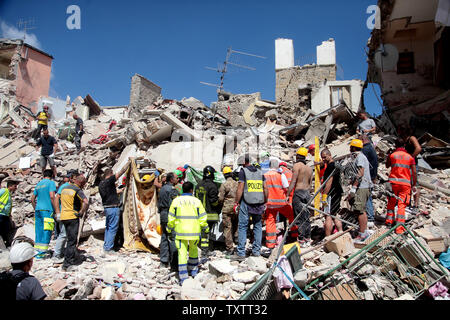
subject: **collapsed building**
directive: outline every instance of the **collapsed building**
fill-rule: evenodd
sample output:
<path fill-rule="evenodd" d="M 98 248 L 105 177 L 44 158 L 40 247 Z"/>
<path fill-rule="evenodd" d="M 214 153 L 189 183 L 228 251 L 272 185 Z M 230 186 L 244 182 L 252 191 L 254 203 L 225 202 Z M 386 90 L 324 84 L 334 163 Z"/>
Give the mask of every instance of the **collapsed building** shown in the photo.
<path fill-rule="evenodd" d="M 309 299 L 338 300 L 361 299 L 418 299 L 428 295 L 427 289 L 437 283 L 447 285 L 447 273 L 437 258 L 449 248 L 450 192 L 447 187 L 450 180 L 449 169 L 441 170 L 432 163 L 419 167 L 419 181 L 425 186 L 421 206 L 429 215 L 415 215 L 409 212 L 407 227 L 411 232 L 397 237 L 381 226 L 385 218 L 387 198 L 384 185 L 388 180 L 388 171 L 382 162 L 379 168 L 379 184 L 374 191 L 375 218 L 379 221 L 374 234 L 361 245 L 354 245 L 349 230 L 323 238 L 323 214 L 311 217 L 315 239 L 315 246 L 305 251 L 294 244 L 285 245 L 283 235 L 288 228 L 282 223 L 278 223 L 277 247 L 268 258 L 250 257 L 242 263 L 232 262 L 219 250 L 203 265 L 195 278 L 186 280 L 180 289 L 174 273 L 158 267 L 158 250 L 160 237 L 156 182 L 157 172 L 168 172 L 188 163 L 187 179 L 195 184 L 201 178 L 200 169 L 210 164 L 218 171 L 226 164 L 238 169 L 238 156 L 248 152 L 254 161 L 259 161 L 262 150 L 292 166 L 296 149 L 314 142 L 317 136 L 321 147 L 326 144 L 335 158 L 346 160 L 350 154 L 348 143 L 355 137 L 356 113 L 363 108 L 363 84 L 361 80 L 336 81 L 336 57 L 334 39 L 327 40 L 317 47 L 317 65 L 294 66 L 292 39 L 277 39 L 275 43 L 276 61 L 276 101 L 264 100 L 259 92 L 248 94 L 219 92 L 218 100 L 209 106 L 193 97 L 178 100 L 163 98 L 161 87 L 138 73 L 131 78 L 130 101 L 128 106 L 102 106 L 89 95 L 63 101 L 49 97 L 39 98 L 40 105 L 47 104 L 55 116 L 49 123 L 50 135 L 57 137 L 60 148 L 55 155 L 58 173 L 62 174 L 76 168 L 87 177 L 86 193 L 91 204 L 79 232 L 79 247 L 92 257 L 73 275 L 64 274 L 48 260 L 36 261 L 36 274 L 51 299 L 100 299 L 105 300 L 142 299 Z M 37 124 L 24 113 L 18 113 L 19 119 L 4 119 L 10 128 L 1 133 L 0 179 L 12 177 L 21 181 L 15 195 L 12 216 L 15 226 L 15 236 L 24 235 L 34 239 L 34 211 L 30 201 L 31 193 L 42 175 L 38 162 L 39 157 L 29 133 Z M 100 257 L 105 221 L 98 186 L 106 167 L 118 172 L 127 165 L 129 158 L 131 163 L 124 177 L 122 216 L 123 224 L 123 248 L 117 257 Z M 69 116 L 75 112 L 84 120 L 85 133 L 82 139 L 83 148 L 78 155 L 71 139 L 73 123 Z M 392 148 L 394 136 L 382 130 L 372 138 L 380 160 L 385 158 Z M 294 283 L 289 291 L 280 291 L 275 279 L 281 277 L 275 263 L 280 255 L 287 257 L 289 266 L 282 266 Z M 438 149 L 447 142 L 431 136 L 422 141 Z M 7 252 L 3 246 L 0 256 L 1 268 L 8 268 Z M 344 213 L 343 217 L 351 227 L 354 221 Z M 223 175 L 217 171 L 216 183 L 223 182 Z M 149 174 L 151 179 L 143 182 L 142 177 Z M 400 248 L 406 240 L 409 246 Z M 215 235 L 219 241 L 220 230 Z"/>
<path fill-rule="evenodd" d="M 449 49 L 450 25 L 448 19 L 448 1 L 433 0 L 429 1 L 383 0 L 378 2 L 380 17 L 379 28 L 374 29 L 368 42 L 368 70 L 365 90 L 371 90 L 374 84 L 380 85 L 381 97 L 384 108 L 382 125 L 386 130 L 398 128 L 402 124 L 410 127 L 418 138 L 427 133 L 445 140 L 450 133 L 449 128 L 450 83 L 449 76 L 450 72 Z"/>

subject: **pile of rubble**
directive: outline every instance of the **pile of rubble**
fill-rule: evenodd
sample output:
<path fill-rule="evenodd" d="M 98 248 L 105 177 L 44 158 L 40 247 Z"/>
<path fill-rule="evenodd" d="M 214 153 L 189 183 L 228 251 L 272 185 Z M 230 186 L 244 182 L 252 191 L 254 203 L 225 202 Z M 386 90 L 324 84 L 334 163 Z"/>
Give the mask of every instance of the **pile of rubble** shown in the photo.
<path fill-rule="evenodd" d="M 71 169 L 77 169 L 85 175 L 88 181 L 85 191 L 91 202 L 81 235 L 84 240 L 79 247 L 88 258 L 75 272 L 63 273 L 48 260 L 36 260 L 32 272 L 40 280 L 50 299 L 119 299 L 238 299 L 256 283 L 273 265 L 276 249 L 270 258 L 251 257 L 240 263 L 226 260 L 223 252 L 216 250 L 194 279 L 188 279 L 180 288 L 175 274 L 164 268 L 159 268 L 158 252 L 134 252 L 123 249 L 114 256 L 101 257 L 105 221 L 98 186 L 104 169 L 112 167 L 115 173 L 121 170 L 129 158 L 144 159 L 149 170 L 171 171 L 186 163 L 195 169 L 211 165 L 219 171 L 224 164 L 237 168 L 237 157 L 248 151 L 257 162 L 262 151 L 268 151 L 270 155 L 291 164 L 298 147 L 313 143 L 316 136 L 328 147 L 335 158 L 342 158 L 349 154 L 349 145 L 356 123 L 355 114 L 342 102 L 318 114 L 298 112 L 294 121 L 280 114 L 280 106 L 273 102 L 262 100 L 259 93 L 244 95 L 220 94 L 217 102 L 208 107 L 195 98 L 176 100 L 162 99 L 161 88 L 139 75 L 134 75 L 129 106 L 101 107 L 89 96 L 65 102 L 65 119 L 49 122 L 49 132 L 58 139 L 59 150 L 55 154 L 56 169 L 61 176 Z M 1 156 L 0 167 L 2 177 L 13 177 L 21 181 L 13 200 L 14 204 L 12 215 L 16 229 L 16 235 L 26 235 L 34 239 L 34 213 L 30 200 L 34 187 L 41 178 L 41 170 L 38 163 L 39 151 L 35 148 L 31 133 L 36 124 L 25 117 L 21 118 L 22 122 L 13 119 L 22 116 L 21 109 L 16 106 L 13 117 L 2 119 L 10 127 L 0 139 Z M 436 258 L 449 247 L 450 221 L 450 201 L 449 194 L 450 170 L 435 170 L 423 160 L 419 165 L 419 181 L 422 186 L 420 209 L 429 215 L 409 213 L 409 227 Z M 380 160 L 379 173 L 379 183 L 373 193 L 376 223 L 373 236 L 362 246 L 355 247 L 348 232 L 335 239 L 323 239 L 323 216 L 313 217 L 313 229 L 319 234 L 314 248 L 301 253 L 303 269 L 295 275 L 295 282 L 301 287 L 323 275 L 382 234 L 387 201 L 384 185 L 390 172 Z M 435 137 L 425 137 L 423 146 L 430 145 L 426 153 L 431 164 L 445 164 L 441 151 L 449 146 L 441 140 L 437 145 Z M 85 134 L 82 139 L 82 150 L 78 153 L 70 138 L 74 124 L 68 115 L 75 112 L 83 118 Z M 380 134 L 372 137 L 379 159 L 385 159 L 392 146 L 393 136 Z M 8 267 L 7 250 L 0 253 L 1 268 Z M 280 246 L 283 223 L 278 225 L 280 232 L 277 242 Z M 380 298 L 395 299 L 393 295 L 385 294 Z"/>

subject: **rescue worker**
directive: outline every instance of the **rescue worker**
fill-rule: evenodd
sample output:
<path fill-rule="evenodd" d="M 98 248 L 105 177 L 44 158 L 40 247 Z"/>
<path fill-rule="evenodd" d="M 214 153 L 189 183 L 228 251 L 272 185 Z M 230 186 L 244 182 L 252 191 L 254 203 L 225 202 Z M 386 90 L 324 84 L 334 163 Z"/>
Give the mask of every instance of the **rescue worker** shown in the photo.
<path fill-rule="evenodd" d="M 303 248 L 307 247 L 311 245 L 311 230 L 310 213 L 309 209 L 302 207 L 310 201 L 310 192 L 313 173 L 312 169 L 306 165 L 306 157 L 309 150 L 303 147 L 297 150 L 296 155 L 296 162 L 293 168 L 293 176 L 287 192 L 286 201 L 289 201 L 289 196 L 294 189 L 295 189 L 292 204 L 295 217 L 300 216 L 297 220 L 296 223 L 298 227 L 298 231 L 299 235 L 297 240 Z"/>
<path fill-rule="evenodd" d="M 79 174 L 77 170 L 69 170 L 64 178 L 64 183 L 59 187 L 54 199 L 55 203 L 54 207 L 56 208 L 55 217 L 55 231 L 58 227 L 59 231 L 56 240 L 56 241 L 52 258 L 54 264 L 59 264 L 63 263 L 64 259 L 64 253 L 67 241 L 67 236 L 66 231 L 64 225 L 61 221 L 60 217 L 61 209 L 61 203 L 60 199 L 62 190 L 73 182 L 75 177 Z"/>
<path fill-rule="evenodd" d="M 178 270 L 180 285 L 189 277 L 189 273 L 193 278 L 198 274 L 198 250 L 197 246 L 201 235 L 209 233 L 209 229 L 207 221 L 207 215 L 203 206 L 200 200 L 192 195 L 193 189 L 193 185 L 190 181 L 183 183 L 183 194 L 175 198 L 172 202 L 169 210 L 167 227 L 166 230 L 174 240 L 178 253 Z"/>
<path fill-rule="evenodd" d="M 422 152 L 422 148 L 418 140 L 413 134 L 412 130 L 409 126 L 405 125 L 400 127 L 398 131 L 399 135 L 405 142 L 405 148 L 406 152 L 410 154 L 414 159 L 417 166 L 418 164 L 418 155 Z M 414 201 L 413 204 L 412 209 L 415 214 L 419 214 L 420 190 L 419 186 L 415 185 L 417 186 L 412 187 L 412 192 Z M 417 182 L 417 171 L 415 178 Z M 423 214 L 427 212 L 422 211 Z"/>
<path fill-rule="evenodd" d="M 276 221 L 278 212 L 288 219 L 289 224 L 294 220 L 294 216 L 292 208 L 285 199 L 287 198 L 291 198 L 286 196 L 286 192 L 289 187 L 289 183 L 287 177 L 282 173 L 278 172 L 279 162 L 274 159 L 270 159 L 270 170 L 264 174 L 266 187 L 268 191 L 268 198 L 266 204 L 266 209 L 264 217 L 266 225 L 266 247 L 270 249 L 275 248 L 277 234 Z M 294 225 L 289 232 L 290 236 L 297 239 L 298 235 L 298 227 Z"/>
<path fill-rule="evenodd" d="M 268 152 L 262 152 L 260 156 L 260 160 L 259 164 L 263 174 L 264 174 L 269 170 L 270 166 L 270 153 Z M 255 166 L 255 162 L 253 165 Z"/>
<path fill-rule="evenodd" d="M 361 121 L 358 125 L 356 130 L 357 134 L 364 134 L 368 136 L 370 140 L 370 138 L 376 131 L 376 125 L 373 119 L 372 119 L 368 117 L 368 113 L 364 111 L 358 111 L 357 116 Z"/>
<path fill-rule="evenodd" d="M 41 145 L 40 165 L 43 173 L 46 168 L 47 161 L 53 172 L 53 177 L 56 178 L 57 174 L 56 167 L 54 159 L 54 154 L 58 148 L 56 139 L 52 136 L 50 136 L 47 128 L 43 129 L 43 134 L 36 142 L 36 149 L 38 149 Z"/>
<path fill-rule="evenodd" d="M 109 168 L 105 170 L 103 182 L 102 180 L 98 187 L 104 209 L 104 213 L 106 218 L 103 251 L 103 256 L 114 253 L 114 244 L 116 235 L 119 227 L 120 213 L 119 205 L 120 205 L 119 197 L 117 193 L 116 182 L 129 168 L 130 160 L 128 160 L 127 164 L 118 172 L 114 174 L 113 170 Z"/>
<path fill-rule="evenodd" d="M 37 113 L 36 118 L 38 121 L 38 126 L 37 130 L 35 134 L 37 138 L 41 135 L 41 130 L 44 129 L 44 130 L 48 128 L 48 120 L 50 117 L 49 111 L 49 107 L 47 105 L 43 105 L 43 110 Z"/>
<path fill-rule="evenodd" d="M 54 217 L 54 212 L 57 212 L 59 208 L 55 208 L 55 203 L 54 203 L 56 188 L 55 182 L 51 180 L 53 174 L 52 171 L 48 169 L 44 171 L 43 178 L 36 186 L 31 199 L 31 203 L 35 211 L 35 243 L 34 247 L 38 250 L 39 254 L 36 258 L 39 259 L 48 257 L 47 254 L 49 245 L 53 231 L 55 222 Z"/>
<path fill-rule="evenodd" d="M 210 231 L 212 229 L 213 225 L 219 221 L 219 192 L 218 187 L 214 181 L 215 173 L 215 169 L 211 166 L 206 166 L 203 170 L 203 180 L 199 182 L 195 188 L 194 194 L 201 202 L 207 213 L 207 219 Z M 212 243 L 209 242 L 209 234 L 207 235 L 205 234 L 201 239 L 202 256 L 206 258 L 209 254 L 210 249 L 213 249 Z"/>
<path fill-rule="evenodd" d="M 72 117 L 76 120 L 75 129 L 74 143 L 76 146 L 78 152 L 82 151 L 81 150 L 81 139 L 84 134 L 84 126 L 83 121 L 75 112 Z"/>
<path fill-rule="evenodd" d="M 176 270 L 176 248 L 174 242 L 169 240 L 169 235 L 167 229 L 169 210 L 171 206 L 172 201 L 179 195 L 177 191 L 174 187 L 177 183 L 178 179 L 173 172 L 169 172 L 166 176 L 166 179 L 163 186 L 160 190 L 158 198 L 158 208 L 160 215 L 161 230 L 160 255 L 160 267 L 166 268 L 170 266 L 172 270 Z"/>
<path fill-rule="evenodd" d="M 264 212 L 264 208 L 268 195 L 268 191 L 264 183 L 264 177 L 261 170 L 251 165 L 249 154 L 246 154 L 239 162 L 244 165 L 239 174 L 239 181 L 235 199 L 235 203 L 234 208 L 235 212 L 239 212 L 238 221 L 238 244 L 236 252 L 231 258 L 231 260 L 238 261 L 244 261 L 246 257 L 246 252 L 247 228 L 251 217 L 253 225 L 253 231 L 252 256 L 260 256 L 262 233 L 262 216 Z"/>
<path fill-rule="evenodd" d="M 340 204 L 342 196 L 343 190 L 341 184 L 340 175 L 340 171 L 334 169 L 336 168 L 335 163 L 330 151 L 327 149 L 323 149 L 321 153 L 321 157 L 326 165 L 326 169 L 324 175 L 324 181 L 328 181 L 323 189 L 321 203 L 322 201 L 322 209 L 323 211 L 332 215 L 337 216 L 339 212 L 340 208 Z M 343 231 L 343 227 L 341 221 L 328 215 L 325 218 L 324 228 L 325 230 L 325 236 L 328 236 L 332 234 L 333 222 L 338 232 L 339 231 Z"/>
<path fill-rule="evenodd" d="M 33 247 L 31 238 L 29 242 L 24 242 L 14 243 L 9 254 L 12 270 L 10 273 L 17 284 L 15 295 L 15 300 L 44 300 L 47 296 L 38 279 L 28 273 L 33 267 L 33 259 L 37 253 Z M 2 288 L 3 291 L 6 288 Z"/>
<path fill-rule="evenodd" d="M 370 175 L 373 185 L 377 177 L 378 167 L 378 157 L 376 152 L 371 141 L 366 134 L 360 134 L 359 139 L 363 141 L 363 147 L 362 152 L 368 160 L 370 165 Z M 366 210 L 368 217 L 368 227 L 370 228 L 374 226 L 375 219 L 374 214 L 373 200 L 370 192 L 369 198 L 366 205 Z"/>
<path fill-rule="evenodd" d="M 182 189 L 182 185 L 184 181 L 183 180 L 183 172 L 180 170 L 176 169 L 175 171 L 174 169 L 174 174 L 177 176 L 178 180 L 178 182 L 174 187 L 178 192 L 181 195 L 183 193 Z"/>
<path fill-rule="evenodd" d="M 83 174 L 79 174 L 74 178 L 73 182 L 64 188 L 61 192 L 61 214 L 60 218 L 64 225 L 66 231 L 67 237 L 66 252 L 65 250 L 64 261 L 62 267 L 62 271 L 72 271 L 75 265 L 82 264 L 83 258 L 78 256 L 77 245 L 77 239 L 79 228 L 79 218 L 84 216 L 89 206 L 89 200 L 82 191 L 86 183 L 86 179 Z"/>
<path fill-rule="evenodd" d="M 1 188 L 0 191 L 0 235 L 5 243 L 8 248 L 10 244 L 11 221 L 12 201 L 11 195 L 15 192 L 17 188 L 18 182 L 13 180 L 8 180 L 6 188 Z"/>
<path fill-rule="evenodd" d="M 226 251 L 226 255 L 232 255 L 234 250 L 234 239 L 237 239 L 237 233 L 238 215 L 234 211 L 234 199 L 236 194 L 238 183 L 233 177 L 233 170 L 227 166 L 223 168 L 223 173 L 226 180 L 219 188 L 219 203 L 222 204 L 222 210 L 223 232 L 225 240 Z"/>
<path fill-rule="evenodd" d="M 319 163 L 314 162 L 314 165 L 319 165 L 320 167 L 319 171 L 319 175 L 321 183 L 323 183 L 324 179 L 324 175 L 327 165 L 324 161 L 320 160 Z M 314 160 L 315 156 L 315 144 L 312 144 L 308 146 L 308 152 L 313 158 Z"/>
<path fill-rule="evenodd" d="M 350 144 L 350 152 L 355 155 L 356 155 L 355 164 L 358 170 L 356 178 L 353 180 L 350 192 L 347 198 L 351 205 L 351 211 L 358 216 L 359 230 L 359 235 L 353 240 L 356 242 L 362 243 L 370 236 L 370 232 L 368 232 L 367 227 L 368 218 L 366 212 L 366 206 L 370 193 L 370 188 L 372 187 L 372 183 L 370 175 L 370 167 L 368 159 L 362 152 L 363 144 L 362 140 L 357 139 L 353 139 Z"/>
<path fill-rule="evenodd" d="M 390 228 L 394 221 L 395 208 L 396 204 L 398 208 L 395 220 L 398 223 L 405 223 L 405 207 L 409 204 L 411 195 L 411 187 L 416 186 L 416 167 L 414 159 L 411 155 L 406 152 L 405 146 L 405 142 L 402 138 L 398 138 L 395 142 L 396 150 L 388 156 L 386 163 L 386 168 L 392 167 L 389 177 L 389 181 L 392 187 L 392 191 L 399 199 L 392 197 L 389 198 L 387 207 L 386 224 Z M 395 231 L 398 234 L 402 234 L 406 229 L 402 226 L 398 226 Z"/>

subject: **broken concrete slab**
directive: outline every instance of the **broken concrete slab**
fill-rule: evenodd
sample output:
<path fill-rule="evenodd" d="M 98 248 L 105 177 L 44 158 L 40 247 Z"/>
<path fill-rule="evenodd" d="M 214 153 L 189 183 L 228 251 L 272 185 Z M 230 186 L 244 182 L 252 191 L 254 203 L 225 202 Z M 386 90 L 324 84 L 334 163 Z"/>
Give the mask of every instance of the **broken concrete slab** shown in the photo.
<path fill-rule="evenodd" d="M 139 74 L 134 74 L 131 81 L 130 97 L 130 101 L 129 105 L 130 109 L 130 116 L 135 117 L 142 113 L 145 107 L 152 105 L 157 100 L 161 93 L 161 88 L 157 85 L 151 81 Z"/>
<path fill-rule="evenodd" d="M 260 257 L 249 257 L 247 260 L 247 264 L 251 271 L 253 271 L 263 274 L 268 271 L 267 264 L 266 260 L 264 258 Z"/>
<path fill-rule="evenodd" d="M 223 158 L 223 151 L 225 140 L 224 136 L 216 136 L 213 141 L 179 142 L 166 143 L 148 151 L 146 156 L 156 163 L 156 167 L 171 171 L 175 170 L 176 168 L 185 164 L 189 164 L 191 167 L 204 169 L 203 168 L 208 165 L 213 166 L 216 170 L 220 170 Z"/>
<path fill-rule="evenodd" d="M 233 280 L 237 282 L 240 282 L 245 284 L 249 283 L 254 282 L 258 279 L 259 275 L 260 274 L 254 271 L 246 271 L 244 272 L 234 273 L 233 276 Z"/>
<path fill-rule="evenodd" d="M 234 273 L 237 269 L 237 267 L 230 264 L 230 260 L 228 259 L 220 259 L 222 260 L 210 261 L 208 266 L 210 273 L 217 276 L 218 277 L 225 275 L 229 275 Z"/>
<path fill-rule="evenodd" d="M 341 236 L 333 240 L 332 240 L 325 245 L 325 247 L 328 251 L 333 252 L 337 254 L 341 257 L 346 256 L 350 254 L 354 251 L 355 248 L 353 244 L 353 241 L 350 234 L 346 233 Z M 325 237 L 325 241 L 327 240 Z M 331 235 L 334 236 L 336 235 Z"/>
<path fill-rule="evenodd" d="M 161 118 L 174 127 L 182 130 L 183 134 L 183 136 L 186 135 L 190 142 L 191 141 L 198 141 L 202 139 L 202 133 L 193 130 L 182 122 L 169 112 L 163 112 L 165 113 L 161 114 Z M 186 140 L 185 138 L 184 141 Z"/>
<path fill-rule="evenodd" d="M 320 259 L 321 263 L 329 267 L 329 268 L 333 268 L 340 264 L 339 256 L 336 253 L 332 252 L 331 252 L 321 256 Z"/>
<path fill-rule="evenodd" d="M 204 289 L 199 281 L 195 279 L 188 278 L 183 282 L 181 290 L 181 298 L 184 300 L 209 300 L 210 296 L 208 292 Z"/>

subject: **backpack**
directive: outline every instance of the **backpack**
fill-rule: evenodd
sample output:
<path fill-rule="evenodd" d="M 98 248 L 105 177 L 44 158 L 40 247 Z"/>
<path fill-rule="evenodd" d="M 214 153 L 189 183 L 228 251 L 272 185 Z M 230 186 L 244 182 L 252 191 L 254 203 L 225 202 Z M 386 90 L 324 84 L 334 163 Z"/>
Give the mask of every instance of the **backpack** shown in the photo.
<path fill-rule="evenodd" d="M 16 292 L 18 284 L 23 280 L 28 277 L 29 277 L 29 273 L 23 273 L 18 276 L 13 277 L 13 275 L 9 272 L 5 271 L 0 273 L 0 301 L 9 300 L 9 301 L 14 300 L 16 300 Z"/>

